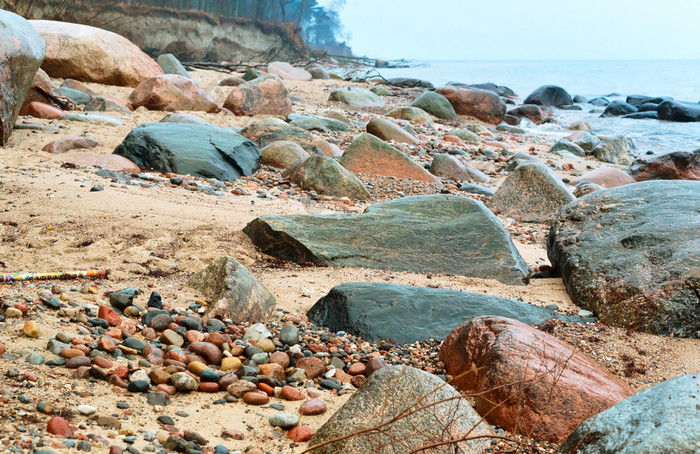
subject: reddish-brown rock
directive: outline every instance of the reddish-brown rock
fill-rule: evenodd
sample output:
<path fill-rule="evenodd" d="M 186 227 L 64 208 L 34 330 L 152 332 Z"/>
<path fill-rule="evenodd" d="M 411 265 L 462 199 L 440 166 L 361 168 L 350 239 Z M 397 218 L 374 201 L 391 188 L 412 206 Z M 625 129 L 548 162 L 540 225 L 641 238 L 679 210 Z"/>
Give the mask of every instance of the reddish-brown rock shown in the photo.
<path fill-rule="evenodd" d="M 281 397 L 286 400 L 293 401 L 297 401 L 304 400 L 305 398 L 304 394 L 298 389 L 288 385 L 281 388 Z"/>
<path fill-rule="evenodd" d="M 583 181 L 586 181 L 597 184 L 606 188 L 610 188 L 624 185 L 634 183 L 635 179 L 631 177 L 628 173 L 622 170 L 611 167 L 602 167 L 597 169 L 587 172 L 571 181 L 570 185 L 575 185 Z"/>
<path fill-rule="evenodd" d="M 473 393 L 477 412 L 493 424 L 497 424 L 509 431 L 553 442 L 562 442 L 582 422 L 632 395 L 633 389 L 573 346 L 552 336 L 520 322 L 502 317 L 485 316 L 476 318 L 455 329 L 444 341 L 438 358 L 446 365 L 447 372 L 454 377 L 454 384 L 466 392 Z"/>
<path fill-rule="evenodd" d="M 181 75 L 168 74 L 160 76 L 153 77 L 139 84 L 130 95 L 129 100 L 134 108 L 144 106 L 150 110 L 163 111 L 176 111 L 180 110 L 201 111 L 216 113 L 219 109 L 211 95 L 201 89 L 190 79 Z"/>
<path fill-rule="evenodd" d="M 162 365 L 164 362 L 164 353 L 161 349 L 154 346 L 150 343 L 147 342 L 145 347 L 143 350 L 142 354 L 147 361 L 153 365 Z"/>
<path fill-rule="evenodd" d="M 352 364 L 351 365 L 348 369 L 348 373 L 353 376 L 358 375 L 363 375 L 365 371 L 366 365 L 361 362 L 357 362 Z"/>
<path fill-rule="evenodd" d="M 246 393 L 257 390 L 257 386 L 251 382 L 246 380 L 239 380 L 234 382 L 227 387 L 227 392 L 238 398 L 242 397 Z"/>
<path fill-rule="evenodd" d="M 290 363 L 290 359 L 288 355 L 284 352 L 275 352 L 270 355 L 269 362 L 278 364 L 284 368 L 288 367 Z"/>
<path fill-rule="evenodd" d="M 273 396 L 274 394 L 274 388 L 273 388 L 269 385 L 265 383 L 259 382 L 257 386 L 259 390 L 265 393 L 269 396 Z"/>
<path fill-rule="evenodd" d="M 382 359 L 378 358 L 371 358 L 366 365 L 364 373 L 365 377 L 369 377 L 376 371 L 387 366 Z"/>
<path fill-rule="evenodd" d="M 87 149 L 96 147 L 100 145 L 97 140 L 87 137 L 68 137 L 59 139 L 49 143 L 41 149 L 50 153 L 57 154 L 63 153 L 75 149 Z"/>
<path fill-rule="evenodd" d="M 310 440 L 314 436 L 314 431 L 310 428 L 306 426 L 302 426 L 298 425 L 289 430 L 287 434 L 287 438 L 295 442 L 305 442 Z"/>
<path fill-rule="evenodd" d="M 101 368 L 106 369 L 110 369 L 113 367 L 113 363 L 111 361 L 104 357 L 100 356 L 95 356 L 93 359 L 93 364 Z"/>
<path fill-rule="evenodd" d="M 248 404 L 253 405 L 264 405 L 268 403 L 270 399 L 266 393 L 254 391 L 244 393 L 243 397 L 243 401 Z"/>
<path fill-rule="evenodd" d="M 302 358 L 296 361 L 295 366 L 296 367 L 304 370 L 308 379 L 313 379 L 318 377 L 326 371 L 326 367 L 322 360 L 316 357 L 305 357 L 307 358 Z"/>
<path fill-rule="evenodd" d="M 295 67 L 286 62 L 281 62 L 280 61 L 268 63 L 267 73 L 276 75 L 285 80 L 300 81 L 308 81 L 312 80 L 312 74 L 302 68 Z"/>
<path fill-rule="evenodd" d="M 457 114 L 471 116 L 488 123 L 497 125 L 503 121 L 506 111 L 506 107 L 500 97 L 493 92 L 479 89 L 458 87 L 454 86 L 445 86 L 435 90 L 435 92 L 447 98 Z"/>
<path fill-rule="evenodd" d="M 358 388 L 358 389 L 362 387 L 366 381 L 366 377 L 363 375 L 355 375 L 357 376 L 353 376 L 351 380 L 351 384 L 356 388 Z"/>
<path fill-rule="evenodd" d="M 20 110 L 19 115 L 28 115 L 36 118 L 45 119 L 61 119 L 65 114 L 65 112 L 59 108 L 52 105 L 34 101 L 36 102 L 30 102 L 23 106 L 21 112 Z"/>
<path fill-rule="evenodd" d="M 200 382 L 198 388 L 200 392 L 214 393 L 220 391 L 218 383 L 214 382 Z"/>
<path fill-rule="evenodd" d="M 98 313 L 98 317 L 107 321 L 111 327 L 117 326 L 120 322 L 120 318 L 119 315 L 115 313 L 112 309 L 106 306 L 100 306 Z"/>
<path fill-rule="evenodd" d="M 284 381 L 286 378 L 284 369 L 281 365 L 274 363 L 269 363 L 267 364 L 262 364 L 258 366 L 262 375 L 265 375 L 274 378 L 275 380 L 279 380 Z"/>
<path fill-rule="evenodd" d="M 111 154 L 88 152 L 69 152 L 61 156 L 62 161 L 71 163 L 83 167 L 96 167 L 116 171 L 121 171 L 129 173 L 136 172 L 140 172 L 140 168 L 130 160 L 122 156 Z"/>
<path fill-rule="evenodd" d="M 52 418 L 48 421 L 47 428 L 47 432 L 55 435 L 72 436 L 74 432 L 72 428 L 68 424 L 66 420 L 61 417 L 57 416 Z"/>
<path fill-rule="evenodd" d="M 520 106 L 508 111 L 508 115 L 513 115 L 519 119 L 523 118 L 527 118 L 534 123 L 538 125 L 550 121 L 553 117 L 553 112 L 548 108 L 530 104 Z"/>
<path fill-rule="evenodd" d="M 225 101 L 223 107 L 228 109 L 236 115 L 257 115 L 261 114 L 287 116 L 292 112 L 292 105 L 290 96 L 283 82 L 277 76 L 264 76 L 245 83 L 238 86 L 230 92 Z"/>
<path fill-rule="evenodd" d="M 34 20 L 30 22 L 46 42 L 46 55 L 41 67 L 53 78 L 71 78 L 83 81 L 113 85 L 134 87 L 148 78 L 163 74 L 162 70 L 157 63 L 127 39 L 114 33 L 90 26 L 56 21 Z"/>
<path fill-rule="evenodd" d="M 325 402 L 319 399 L 313 399 L 303 403 L 299 409 L 299 413 L 306 416 L 317 415 L 327 412 L 327 406 Z"/>
<path fill-rule="evenodd" d="M 214 344 L 207 342 L 194 342 L 189 345 L 189 350 L 194 353 L 201 356 L 206 360 L 207 364 L 220 365 L 222 357 L 222 352 L 219 347 Z"/>
<path fill-rule="evenodd" d="M 700 149 L 691 152 L 687 151 L 680 151 L 667 153 L 656 155 L 644 155 L 639 157 L 633 162 L 628 171 L 631 176 L 638 181 L 665 179 L 680 180 L 700 180 Z"/>

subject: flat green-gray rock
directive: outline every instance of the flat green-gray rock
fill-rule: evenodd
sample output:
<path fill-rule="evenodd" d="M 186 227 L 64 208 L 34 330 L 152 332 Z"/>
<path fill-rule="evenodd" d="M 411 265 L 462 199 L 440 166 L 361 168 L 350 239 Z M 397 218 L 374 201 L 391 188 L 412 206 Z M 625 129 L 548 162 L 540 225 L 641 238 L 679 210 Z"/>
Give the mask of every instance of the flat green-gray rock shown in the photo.
<path fill-rule="evenodd" d="M 367 90 L 355 87 L 343 87 L 332 91 L 328 101 L 335 101 L 344 103 L 353 107 L 384 107 L 385 103 L 383 99 L 377 95 Z"/>
<path fill-rule="evenodd" d="M 331 158 L 318 155 L 312 155 L 308 159 L 295 163 L 285 174 L 290 181 L 296 184 L 302 189 L 313 190 L 320 194 L 342 197 L 348 197 L 368 200 L 371 196 L 363 183 L 351 172 L 347 170 Z"/>
<path fill-rule="evenodd" d="M 633 142 L 624 136 L 617 136 L 613 137 L 605 138 L 593 149 L 592 153 L 598 161 L 630 166 L 632 159 L 629 153 L 636 153 L 636 148 Z"/>
<path fill-rule="evenodd" d="M 421 124 L 430 124 L 433 122 L 430 116 L 427 112 L 422 109 L 418 107 L 412 107 L 409 106 L 405 107 L 399 107 L 394 109 L 385 115 L 393 118 Z"/>
<path fill-rule="evenodd" d="M 494 279 L 507 284 L 523 284 L 523 278 L 530 271 L 513 244 L 508 234 L 498 220 L 481 202 L 463 197 L 440 195 L 426 196 L 414 196 L 371 205 L 360 215 L 280 215 L 259 217 L 248 224 L 243 230 L 263 252 L 278 258 L 299 263 L 312 263 L 339 266 L 363 267 L 416 272 L 441 272 L 481 278 Z"/>
<path fill-rule="evenodd" d="M 336 131 L 347 131 L 350 129 L 347 124 L 339 120 L 327 117 L 315 115 L 299 114 L 291 113 L 293 114 L 288 115 L 287 119 L 291 125 L 307 130 L 318 130 L 327 132 Z"/>
<path fill-rule="evenodd" d="M 656 180 L 615 187 L 589 194 L 566 206 L 559 214 L 551 228 L 548 241 L 548 256 L 553 266 L 561 273 L 568 292 L 575 304 L 596 313 L 604 323 L 653 334 L 700 338 L 700 181 Z"/>
<path fill-rule="evenodd" d="M 261 148 L 278 141 L 288 141 L 295 142 L 308 152 L 312 153 L 316 152 L 313 143 L 313 135 L 304 129 L 288 124 L 281 120 L 274 119 L 267 119 L 263 121 L 251 124 L 239 131 L 240 134 L 254 142 L 257 146 Z"/>
<path fill-rule="evenodd" d="M 418 342 L 430 338 L 443 339 L 459 325 L 476 317 L 487 315 L 493 315 L 511 318 L 531 325 L 543 323 L 552 318 L 565 320 L 580 321 L 580 319 L 571 319 L 544 308 L 519 301 L 490 295 L 447 289 L 427 288 L 374 282 L 368 283 L 355 282 L 336 285 L 307 312 L 308 319 L 317 325 L 329 328 L 332 332 L 345 331 L 370 341 L 390 340 L 403 344 Z"/>
<path fill-rule="evenodd" d="M 455 121 L 459 119 L 452 105 L 444 96 L 432 91 L 426 91 L 413 101 L 410 106 L 419 108 L 432 115 L 438 118 L 450 121 Z"/>

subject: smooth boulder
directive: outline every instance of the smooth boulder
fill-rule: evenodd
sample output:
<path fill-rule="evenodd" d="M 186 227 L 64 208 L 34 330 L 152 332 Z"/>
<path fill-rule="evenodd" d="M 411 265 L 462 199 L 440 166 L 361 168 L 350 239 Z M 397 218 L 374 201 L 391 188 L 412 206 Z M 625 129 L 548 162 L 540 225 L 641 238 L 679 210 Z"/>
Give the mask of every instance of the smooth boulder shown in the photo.
<path fill-rule="evenodd" d="M 659 120 L 678 122 L 695 122 L 700 121 L 700 103 L 693 103 L 674 101 L 664 101 L 657 107 L 657 112 Z"/>
<path fill-rule="evenodd" d="M 289 141 L 277 141 L 266 146 L 261 149 L 261 162 L 262 164 L 284 169 L 291 167 L 292 165 L 309 157 L 309 153 L 296 143 Z"/>
<path fill-rule="evenodd" d="M 566 439 L 580 423 L 632 395 L 634 390 L 622 380 L 613 375 L 587 355 L 577 350 L 575 346 L 521 322 L 503 317 L 485 316 L 476 318 L 456 328 L 445 340 L 440 348 L 439 357 L 454 380 L 455 385 L 474 396 L 476 411 L 492 424 L 500 425 L 506 430 L 533 438 L 559 443 Z"/>
<path fill-rule="evenodd" d="M 629 165 L 633 162 L 630 153 L 636 153 L 636 147 L 632 140 L 624 136 L 616 136 L 614 137 L 607 137 L 601 140 L 599 144 L 592 150 L 591 154 L 598 160 L 604 162 L 623 165 Z"/>
<path fill-rule="evenodd" d="M 189 78 L 180 75 L 170 74 L 150 78 L 138 85 L 130 95 L 129 100 L 134 108 L 143 107 L 157 111 L 177 111 L 181 110 L 192 111 L 201 111 L 215 113 L 219 111 L 217 104 L 210 94 L 200 88 Z"/>
<path fill-rule="evenodd" d="M 317 301 L 307 312 L 308 319 L 317 325 L 329 328 L 332 332 L 345 331 L 370 341 L 390 340 L 402 344 L 421 342 L 428 338 L 443 339 L 457 326 L 476 317 L 487 315 L 503 316 L 529 324 L 540 324 L 549 319 L 568 319 L 555 312 L 523 302 L 490 295 L 448 289 L 426 288 L 385 283 L 355 283 L 342 283 L 332 288 L 329 293 Z"/>
<path fill-rule="evenodd" d="M 0 146 L 5 146 L 10 136 L 29 89 L 33 84 L 36 74 L 43 61 L 45 53 L 45 44 L 43 40 L 26 19 L 8 11 L 0 10 L 0 28 L 3 32 L 0 36 L 0 91 L 2 95 L 0 99 Z"/>
<path fill-rule="evenodd" d="M 700 389 L 700 374 L 695 373 L 677 377 L 641 391 L 612 407 L 592 417 L 579 426 L 559 448 L 558 453 L 567 454 L 596 454 L 600 453 L 621 454 L 653 453 L 666 454 L 694 454 L 700 452 L 700 414 L 698 393 Z"/>
<path fill-rule="evenodd" d="M 406 155 L 372 134 L 364 133 L 359 136 L 347 147 L 339 161 L 342 166 L 354 173 L 365 173 L 404 178 L 411 178 L 416 180 L 441 185 L 440 181 Z"/>
<path fill-rule="evenodd" d="M 527 104 L 508 110 L 508 114 L 516 117 L 519 119 L 526 118 L 538 125 L 545 123 L 553 119 L 553 114 L 550 109 L 540 106 L 532 104 Z"/>
<path fill-rule="evenodd" d="M 444 96 L 433 91 L 426 91 L 410 103 L 410 107 L 414 107 L 419 108 L 428 113 L 440 119 L 451 121 L 457 121 L 458 118 L 454 108 L 448 99 Z"/>
<path fill-rule="evenodd" d="M 443 154 L 439 154 L 434 157 L 429 171 L 434 175 L 447 178 L 457 182 L 468 181 L 474 181 L 483 183 L 491 181 L 489 177 L 469 163 L 460 160 L 454 156 Z"/>
<path fill-rule="evenodd" d="M 283 82 L 277 76 L 262 76 L 241 84 L 234 88 L 229 94 L 224 102 L 223 107 L 240 116 L 247 115 L 260 115 L 264 114 L 282 116 L 287 117 L 292 111 L 292 103 L 287 89 Z"/>
<path fill-rule="evenodd" d="M 429 196 L 414 196 L 371 205 L 360 215 L 288 215 L 262 216 L 249 223 L 243 230 L 264 253 L 285 260 L 296 262 L 422 272 L 442 272 L 498 280 L 505 283 L 521 285 L 529 270 L 501 223 L 482 203 L 472 199 L 453 196 L 433 195 Z"/>
<path fill-rule="evenodd" d="M 559 210 L 575 199 L 572 193 L 555 173 L 543 162 L 534 159 L 529 161 L 519 163 L 511 172 L 499 187 L 488 205 L 504 216 L 516 217 L 526 222 L 550 224 Z"/>
<path fill-rule="evenodd" d="M 353 107 L 384 107 L 385 101 L 379 96 L 367 90 L 355 87 L 345 87 L 334 90 L 329 97 L 329 101 L 334 101 L 343 103 Z"/>
<path fill-rule="evenodd" d="M 532 104 L 549 107 L 559 107 L 573 104 L 573 101 L 569 93 L 561 87 L 552 85 L 546 85 L 538 88 L 534 91 L 524 100 L 523 104 Z"/>
<path fill-rule="evenodd" d="M 267 73 L 279 76 L 281 79 L 295 81 L 308 81 L 312 80 L 312 75 L 306 70 L 302 68 L 292 66 L 290 63 L 277 61 L 268 64 L 267 69 Z"/>
<path fill-rule="evenodd" d="M 481 454 L 489 445 L 488 436 L 493 434 L 492 430 L 488 427 L 454 388 L 432 374 L 411 367 L 401 366 L 388 366 L 373 372 L 365 383 L 322 427 L 318 429 L 308 444 L 316 454 L 347 454 L 380 452 L 388 454 L 401 454 L 442 441 L 456 440 L 470 436 L 476 439 L 452 443 L 430 449 L 430 453 L 443 454 L 458 452 L 466 454 Z M 376 431 L 367 431 L 375 427 L 383 429 Z"/>
<path fill-rule="evenodd" d="M 548 256 L 552 264 L 561 274 L 569 294 L 575 304 L 596 313 L 604 323 L 659 335 L 683 337 L 700 337 L 700 313 L 697 309 L 700 278 L 700 181 L 656 180 L 620 186 L 591 194 L 570 204 L 561 211 L 551 228 L 548 241 Z"/>
<path fill-rule="evenodd" d="M 188 281 L 188 285 L 202 292 L 213 303 L 204 318 L 232 319 L 235 323 L 253 322 L 264 320 L 271 315 L 275 307 L 275 298 L 263 284 L 245 267 L 232 257 L 228 256 L 222 256 L 215 260 L 205 269 L 196 274 Z"/>
<path fill-rule="evenodd" d="M 601 115 L 601 117 L 605 117 L 624 116 L 637 112 L 638 108 L 634 106 L 625 102 L 616 100 L 607 105 L 604 111 Z"/>
<path fill-rule="evenodd" d="M 666 153 L 657 155 L 647 155 L 638 157 L 632 164 L 628 170 L 629 174 L 638 181 L 665 179 L 696 180 L 700 180 L 700 149 L 690 152 L 683 151 Z"/>
<path fill-rule="evenodd" d="M 164 173 L 170 172 L 229 181 L 254 173 L 260 166 L 260 152 L 253 142 L 227 129 L 216 127 L 182 123 L 149 123 L 133 129 L 113 153 L 128 158 L 141 168 L 158 170 Z"/>
<path fill-rule="evenodd" d="M 274 142 L 281 141 L 290 141 L 296 143 L 309 153 L 316 153 L 316 147 L 313 145 L 314 139 L 313 135 L 304 129 L 290 125 L 281 120 L 274 118 L 269 118 L 260 122 L 251 124 L 239 131 L 239 134 L 251 140 L 259 147 L 264 147 Z"/>
<path fill-rule="evenodd" d="M 285 174 L 290 181 L 296 184 L 302 189 L 313 190 L 320 194 L 342 197 L 348 197 L 368 200 L 370 198 L 370 194 L 362 182 L 352 173 L 347 170 L 331 158 L 318 155 L 314 155 L 291 166 Z"/>
<path fill-rule="evenodd" d="M 94 27 L 72 23 L 43 20 L 31 20 L 31 24 L 47 43 L 46 54 L 42 67 L 52 78 L 71 78 L 86 82 L 93 82 L 111 85 L 135 87 L 149 78 L 162 75 L 163 71 L 157 63 L 131 42 L 118 34 Z"/>
<path fill-rule="evenodd" d="M 436 89 L 436 92 L 446 98 L 452 105 L 457 114 L 471 116 L 487 123 L 497 125 L 503 121 L 506 111 L 506 106 L 498 95 L 490 91 L 477 89 L 463 88 L 451 86 L 447 86 Z"/>
<path fill-rule="evenodd" d="M 366 127 L 367 132 L 385 141 L 393 141 L 402 143 L 413 144 L 418 143 L 418 140 L 412 135 L 395 123 L 380 117 L 374 117 L 369 122 Z"/>

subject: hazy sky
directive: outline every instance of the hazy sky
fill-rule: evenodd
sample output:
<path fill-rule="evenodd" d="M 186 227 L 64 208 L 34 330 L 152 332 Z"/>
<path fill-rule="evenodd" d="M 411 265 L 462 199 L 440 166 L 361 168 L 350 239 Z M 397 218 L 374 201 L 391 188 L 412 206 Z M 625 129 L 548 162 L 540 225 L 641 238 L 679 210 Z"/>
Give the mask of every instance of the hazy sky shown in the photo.
<path fill-rule="evenodd" d="M 350 44 L 355 54 L 378 58 L 447 60 L 558 59 L 700 59 L 700 0 L 347 0 L 340 15 L 346 30 L 351 35 Z"/>

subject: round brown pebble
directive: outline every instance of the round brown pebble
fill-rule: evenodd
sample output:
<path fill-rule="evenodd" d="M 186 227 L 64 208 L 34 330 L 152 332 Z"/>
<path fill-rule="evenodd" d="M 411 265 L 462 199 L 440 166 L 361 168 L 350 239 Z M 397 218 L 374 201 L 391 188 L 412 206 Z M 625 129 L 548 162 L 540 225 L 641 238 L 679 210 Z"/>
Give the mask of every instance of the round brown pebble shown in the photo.
<path fill-rule="evenodd" d="M 245 393 L 257 390 L 257 386 L 251 382 L 244 380 L 240 380 L 233 383 L 227 387 L 227 392 L 238 398 L 242 397 Z"/>
<path fill-rule="evenodd" d="M 75 356 L 77 357 L 72 357 L 66 361 L 65 367 L 69 369 L 76 369 L 80 367 L 88 367 L 92 365 L 91 357 L 83 356 Z"/>
<path fill-rule="evenodd" d="M 348 369 L 348 373 L 353 376 L 358 375 L 364 375 L 365 370 L 366 368 L 365 364 L 360 362 L 358 362 L 351 364 L 351 365 Z"/>
<path fill-rule="evenodd" d="M 84 352 L 78 349 L 72 348 L 65 348 L 61 350 L 61 356 L 68 359 L 80 356 L 85 356 Z"/>
<path fill-rule="evenodd" d="M 314 379 L 322 375 L 326 371 L 326 367 L 323 362 L 323 361 L 316 357 L 306 357 L 300 359 L 296 361 L 295 367 L 304 370 L 308 379 Z"/>
<path fill-rule="evenodd" d="M 111 361 L 104 357 L 100 356 L 95 356 L 93 359 L 93 364 L 104 369 L 110 369 L 113 367 L 113 363 Z"/>
<path fill-rule="evenodd" d="M 310 440 L 314 436 L 314 431 L 310 428 L 306 426 L 295 426 L 287 433 L 287 438 L 295 442 L 305 442 Z"/>
<path fill-rule="evenodd" d="M 299 409 L 299 414 L 307 416 L 318 415 L 327 412 L 327 406 L 325 402 L 321 400 L 317 399 L 313 399 L 308 401 L 301 405 Z"/>
<path fill-rule="evenodd" d="M 219 391 L 219 387 L 218 383 L 212 382 L 203 382 L 199 383 L 199 391 L 202 392 L 212 393 L 217 392 Z"/>
<path fill-rule="evenodd" d="M 286 400 L 293 401 L 298 401 L 306 399 L 301 391 L 291 386 L 287 385 L 281 388 L 281 397 Z"/>
<path fill-rule="evenodd" d="M 271 354 L 269 359 L 269 363 L 273 363 L 278 364 L 284 368 L 286 369 L 289 365 L 290 363 L 290 359 L 288 355 L 286 353 L 282 352 L 275 352 Z"/>
<path fill-rule="evenodd" d="M 266 405 L 269 401 L 269 396 L 265 393 L 254 391 L 246 392 L 243 396 L 243 401 L 248 404 L 253 405 Z"/>
<path fill-rule="evenodd" d="M 378 358 L 371 358 L 368 362 L 366 366 L 364 375 L 367 377 L 371 376 L 372 373 L 381 368 L 386 367 L 386 365 L 382 359 Z"/>
<path fill-rule="evenodd" d="M 363 386 L 367 378 L 363 375 L 356 375 L 358 376 L 353 376 L 351 380 L 351 384 L 355 387 L 359 389 Z"/>

